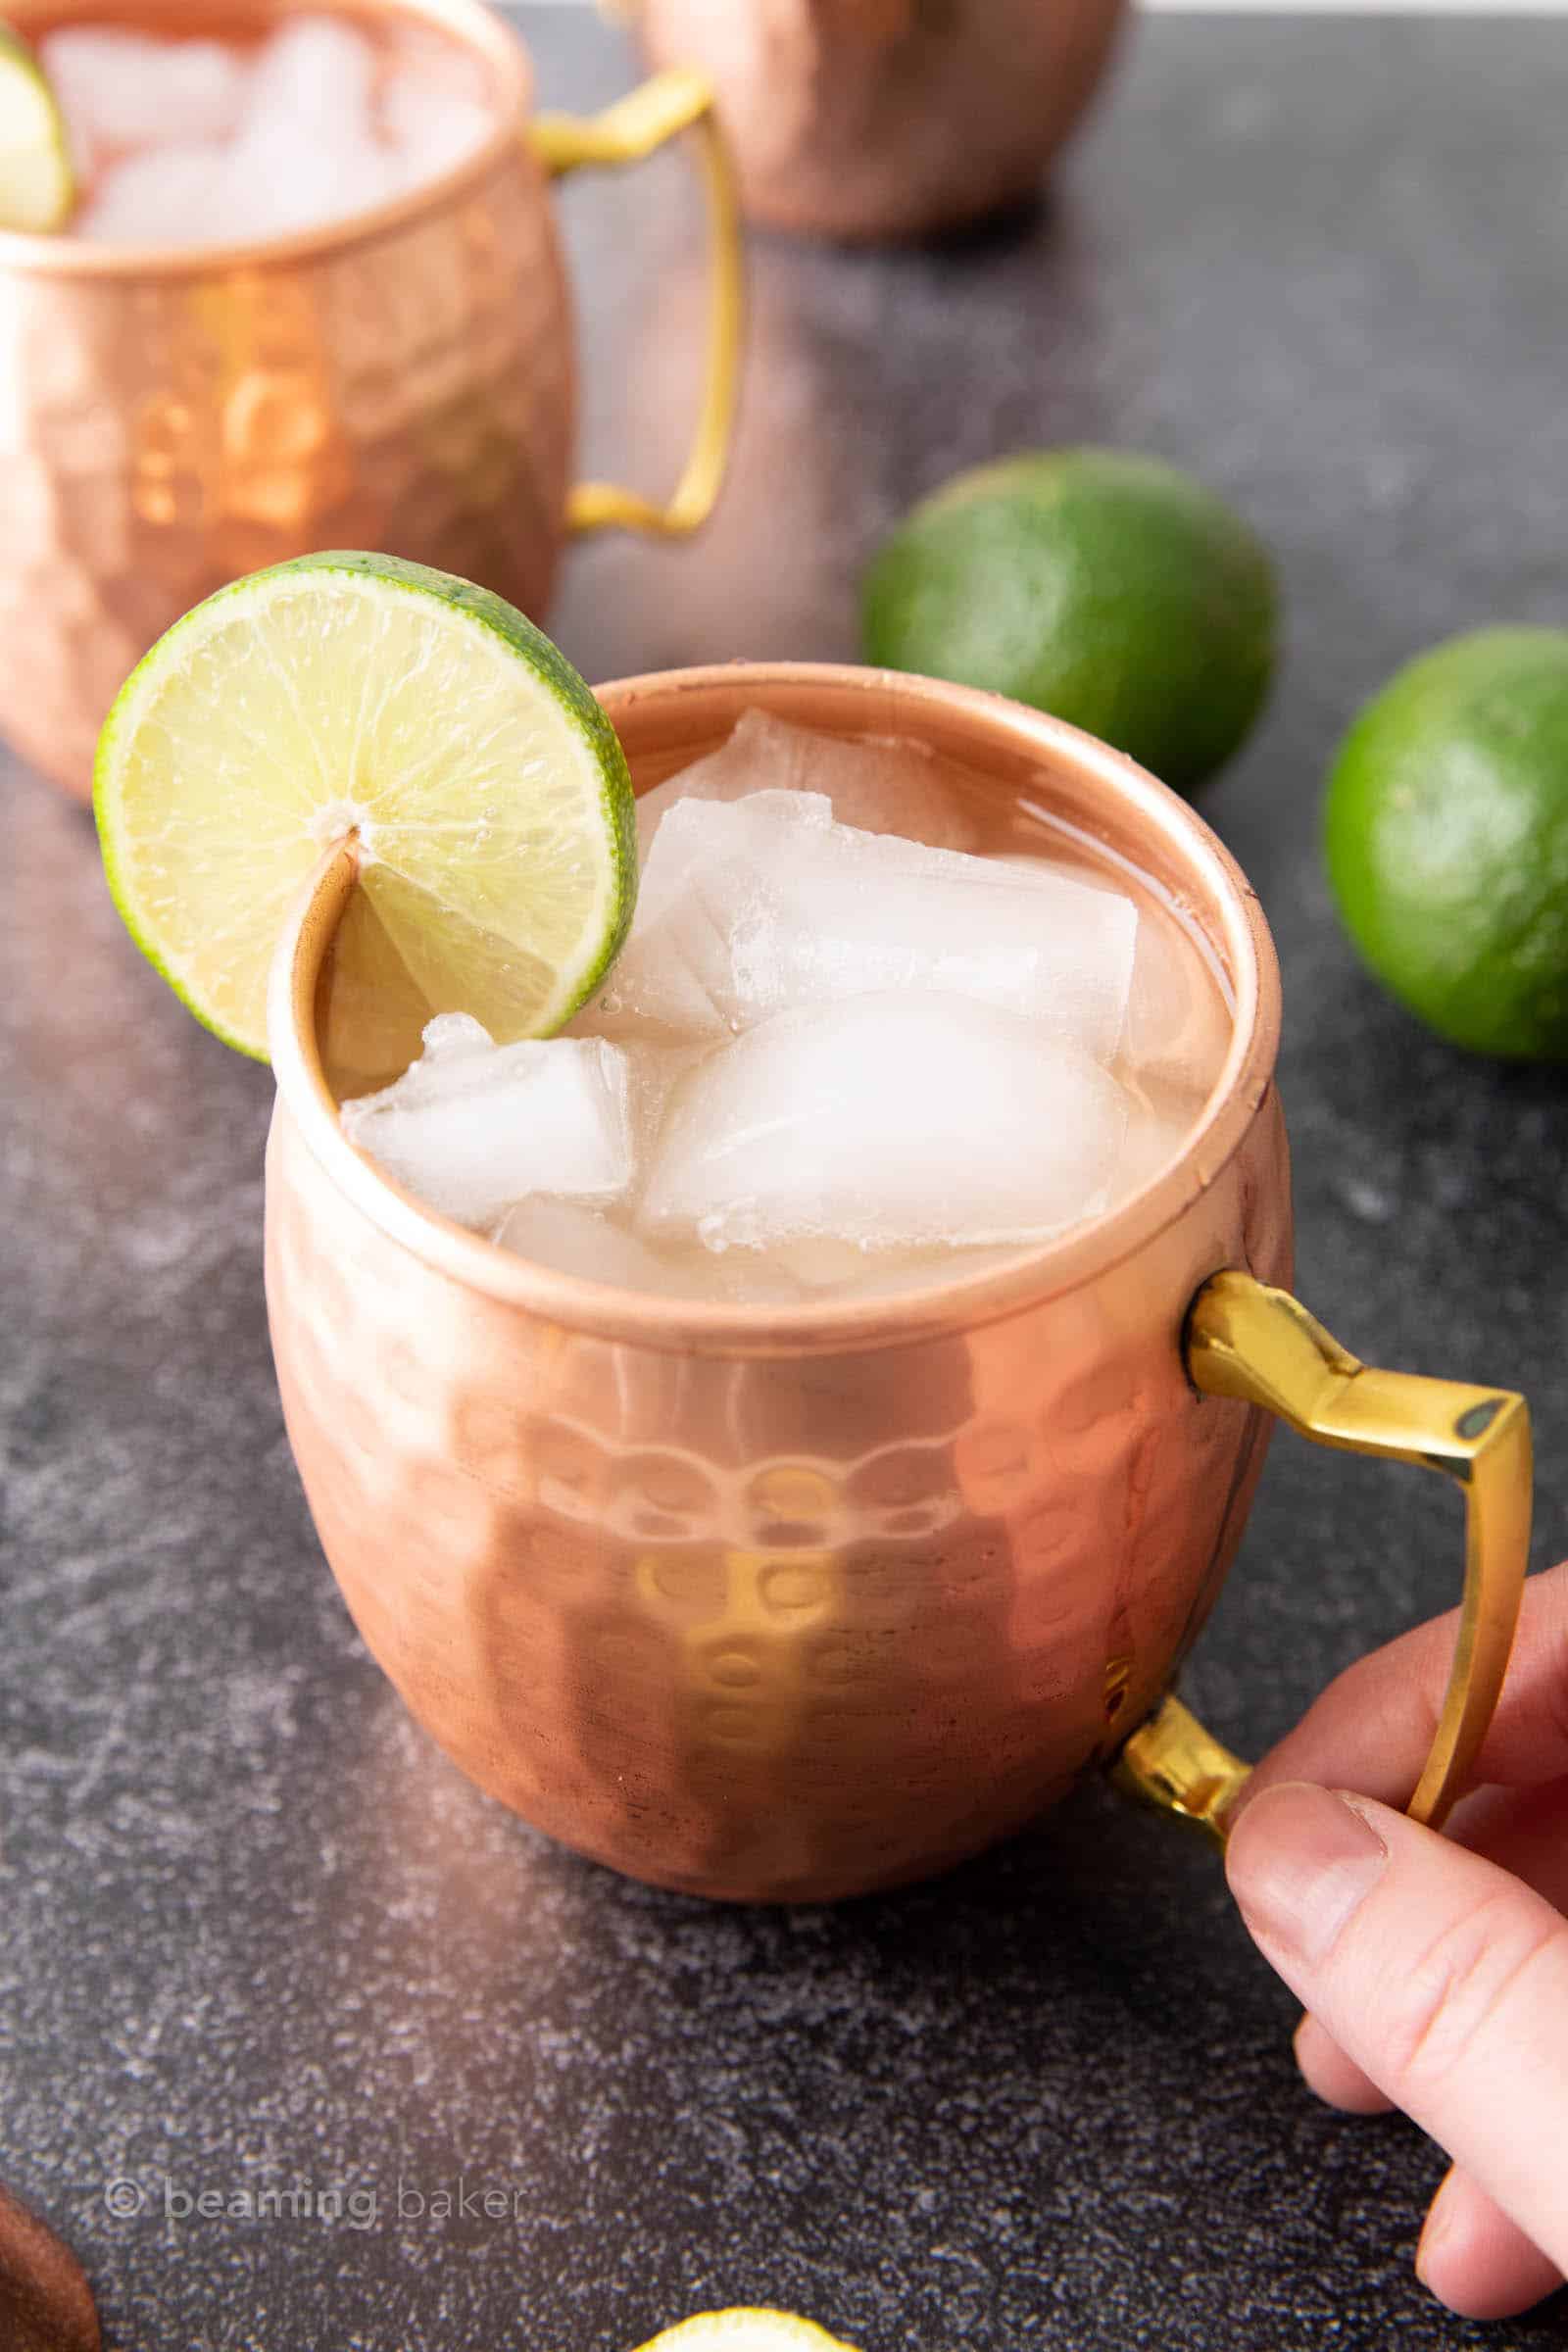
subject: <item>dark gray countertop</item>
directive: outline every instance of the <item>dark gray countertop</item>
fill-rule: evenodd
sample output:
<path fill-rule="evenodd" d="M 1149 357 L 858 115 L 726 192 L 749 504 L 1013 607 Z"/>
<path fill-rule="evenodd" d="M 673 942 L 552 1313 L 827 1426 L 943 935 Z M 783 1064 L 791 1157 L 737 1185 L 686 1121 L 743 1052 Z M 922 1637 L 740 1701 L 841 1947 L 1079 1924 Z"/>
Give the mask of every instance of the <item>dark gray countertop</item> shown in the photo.
<path fill-rule="evenodd" d="M 0 2170 L 83 2254 L 117 2352 L 621 2352 L 689 2309 L 756 2298 L 806 2309 L 867 2349 L 1242 2352 L 1564 2342 L 1564 2310 L 1487 2331 L 1443 2317 L 1409 2278 L 1413 2236 L 1442 2161 L 1404 2123 L 1337 2121 L 1298 2089 L 1287 2045 L 1292 2006 L 1246 1942 L 1208 1851 L 1091 1788 L 1034 1834 L 932 1886 L 825 1913 L 730 1913 L 638 1888 L 553 1847 L 471 1790 L 410 1724 L 351 1630 L 313 1537 L 280 1429 L 258 1263 L 267 1077 L 201 1034 L 130 951 L 106 904 L 88 821 L 24 773 L 9 774 L 0 903 L 4 1095 L 0 1384 L 5 1487 L 0 1889 Z M 726 654 L 853 657 L 855 571 L 894 511 L 957 466 L 1026 443 L 1094 437 L 1161 451 L 1234 495 L 1279 553 L 1289 605 L 1290 661 L 1267 723 L 1205 807 L 1256 882 L 1280 941 L 1289 1000 L 1282 1078 L 1297 1151 L 1301 1289 L 1333 1330 L 1375 1359 L 1524 1386 L 1540 1417 L 1540 1562 L 1566 1548 L 1562 1077 L 1476 1066 L 1420 1034 L 1361 977 L 1331 919 L 1312 840 L 1324 756 L 1354 702 L 1424 642 L 1493 616 L 1561 620 L 1567 438 L 1561 27 L 1536 23 L 1207 20 L 1143 24 L 1109 102 L 1034 220 L 950 251 L 856 256 L 761 243 L 749 403 L 731 491 L 701 549 L 600 544 L 575 556 L 554 626 L 590 677 Z M 1200 1704 L 1241 1745 L 1278 1736 L 1334 1669 L 1453 1593 L 1457 1518 L 1433 1484 L 1279 1442 L 1234 1582 L 1189 1679 Z M 674 163 L 566 196 L 591 353 L 588 457 L 656 481 L 674 465 L 701 294 L 694 208 Z M 529 12 L 547 98 L 588 103 L 629 78 L 620 40 L 586 14 Z M 168 2218 L 161 2180 L 179 2191 L 374 2190 L 375 2222 Z M 461 2177 L 505 2212 L 417 2213 Z M 102 2192 L 119 2176 L 148 2193 L 140 2218 L 112 2219 Z"/>

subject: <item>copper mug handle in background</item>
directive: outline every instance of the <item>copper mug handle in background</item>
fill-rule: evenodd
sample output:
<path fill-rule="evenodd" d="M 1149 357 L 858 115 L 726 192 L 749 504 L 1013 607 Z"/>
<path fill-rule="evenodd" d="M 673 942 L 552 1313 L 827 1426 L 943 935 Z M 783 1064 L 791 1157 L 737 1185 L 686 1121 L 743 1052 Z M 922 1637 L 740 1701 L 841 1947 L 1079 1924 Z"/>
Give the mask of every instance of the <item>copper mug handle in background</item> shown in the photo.
<path fill-rule="evenodd" d="M 667 504 L 659 505 L 633 490 L 603 482 L 582 482 L 569 494 L 565 523 L 574 534 L 612 526 L 666 537 L 688 536 L 708 518 L 723 479 L 733 431 L 744 319 L 744 262 L 736 186 L 727 148 L 714 119 L 712 90 L 704 75 L 677 67 L 662 72 L 595 118 L 542 114 L 528 132 L 533 150 L 552 178 L 588 165 L 618 166 L 640 161 L 688 127 L 698 133 L 709 212 L 712 285 L 707 356 L 698 426 L 682 475 Z"/>
<path fill-rule="evenodd" d="M 1214 1275 L 1197 1295 L 1183 1336 L 1188 1370 L 1198 1390 L 1262 1406 L 1319 1445 L 1428 1466 L 1457 1480 L 1467 1498 L 1465 1579 L 1455 1655 L 1433 1746 L 1407 1810 L 1412 1819 L 1438 1829 L 1465 1789 L 1503 1685 L 1522 1595 L 1531 1526 L 1532 1447 L 1529 1409 L 1519 1395 L 1367 1367 L 1342 1348 L 1291 1295 L 1232 1269 Z M 1228 1811 L 1250 1771 L 1172 1695 L 1127 1740 L 1112 1776 L 1128 1791 L 1199 1824 L 1223 1843 Z"/>

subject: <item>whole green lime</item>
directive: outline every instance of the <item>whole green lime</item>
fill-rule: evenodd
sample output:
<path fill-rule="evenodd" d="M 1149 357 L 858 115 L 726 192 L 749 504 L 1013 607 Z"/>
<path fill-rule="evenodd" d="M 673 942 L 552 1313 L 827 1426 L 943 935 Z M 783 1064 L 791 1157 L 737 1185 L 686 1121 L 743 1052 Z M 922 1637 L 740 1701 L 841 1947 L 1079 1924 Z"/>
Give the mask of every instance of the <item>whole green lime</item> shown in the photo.
<path fill-rule="evenodd" d="M 1276 602 L 1271 561 L 1236 512 L 1190 476 L 1155 459 L 1093 447 L 1022 455 L 961 474 L 915 508 L 883 545 L 862 582 L 863 644 L 868 662 L 995 690 L 1068 720 L 1129 755 L 1182 793 L 1200 787 L 1239 747 L 1260 710 L 1275 662 Z"/>
<path fill-rule="evenodd" d="M 1509 625 L 1456 637 L 1406 665 L 1359 714 L 1344 741 L 1330 774 L 1325 810 L 1325 850 L 1331 885 L 1348 932 L 1368 965 L 1393 994 L 1440 1035 L 1480 1053 L 1521 1059 L 1568 1060 L 1568 631 Z"/>

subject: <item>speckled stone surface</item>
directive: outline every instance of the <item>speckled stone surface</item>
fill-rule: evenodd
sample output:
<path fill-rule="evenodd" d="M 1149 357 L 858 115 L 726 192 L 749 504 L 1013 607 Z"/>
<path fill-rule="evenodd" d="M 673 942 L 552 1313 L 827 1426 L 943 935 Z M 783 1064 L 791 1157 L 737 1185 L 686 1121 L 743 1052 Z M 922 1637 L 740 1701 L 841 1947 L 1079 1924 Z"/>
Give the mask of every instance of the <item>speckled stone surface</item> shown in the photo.
<path fill-rule="evenodd" d="M 9 772 L 0 869 L 0 1385 L 5 1508 L 0 1614 L 0 2172 L 83 2256 L 118 2352 L 622 2352 L 685 2310 L 750 2298 L 798 2306 L 872 2351 L 1353 2352 L 1568 2341 L 1564 2310 L 1484 2330 L 1438 2314 L 1407 2269 L 1440 2157 L 1400 2121 L 1340 2122 L 1298 2089 L 1287 2045 L 1292 2006 L 1250 1950 L 1205 1849 L 1092 1788 L 1029 1836 L 936 1886 L 833 1912 L 728 1914 L 626 1885 L 552 1847 L 469 1789 L 413 1727 L 355 1639 L 313 1540 L 278 1420 L 260 1288 L 260 1178 L 269 1080 L 196 1030 L 117 931 L 83 814 Z M 1330 917 L 1312 843 L 1324 755 L 1353 703 L 1423 642 L 1488 616 L 1560 618 L 1568 416 L 1562 397 L 1561 37 L 1551 24 L 1162 21 L 1139 28 L 1114 93 L 1038 218 L 956 251 L 851 257 L 776 244 L 758 250 L 756 366 L 732 493 L 701 550 L 599 545 L 575 556 L 555 626 L 591 676 L 727 653 L 852 655 L 855 568 L 896 508 L 957 466 L 1029 441 L 1097 437 L 1163 451 L 1237 496 L 1280 554 L 1290 615 L 1290 662 L 1269 719 L 1206 807 L 1257 883 L 1281 943 L 1289 1003 L 1282 1077 L 1296 1140 L 1302 1293 L 1347 1343 L 1383 1360 L 1524 1386 L 1539 1411 L 1541 1562 L 1566 1549 L 1563 1079 L 1483 1068 L 1424 1038 L 1359 975 Z M 1458 1514 L 1437 1485 L 1283 1441 L 1190 1691 L 1238 1745 L 1278 1736 L 1332 1671 L 1452 1593 Z M 695 212 L 674 163 L 567 196 L 595 371 L 586 455 L 661 479 L 684 432 L 699 289 Z M 629 77 L 620 40 L 586 15 L 532 15 L 547 98 L 590 102 Z M 295 2193 L 292 2216 L 246 2218 L 263 2188 Z M 204 2188 L 241 2209 L 220 2219 L 177 2210 Z"/>

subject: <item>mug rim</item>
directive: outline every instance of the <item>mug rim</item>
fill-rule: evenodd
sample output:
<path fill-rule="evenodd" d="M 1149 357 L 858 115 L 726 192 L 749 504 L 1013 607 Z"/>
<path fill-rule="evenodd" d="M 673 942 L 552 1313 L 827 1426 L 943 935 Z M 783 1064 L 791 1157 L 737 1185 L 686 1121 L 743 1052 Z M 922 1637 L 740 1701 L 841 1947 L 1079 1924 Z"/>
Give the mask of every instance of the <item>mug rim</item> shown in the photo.
<path fill-rule="evenodd" d="M 279 1103 L 337 1191 L 381 1233 L 462 1287 L 558 1327 L 661 1350 L 740 1355 L 853 1353 L 979 1327 L 1080 1291 L 1139 1252 L 1189 1213 L 1222 1175 L 1251 1128 L 1271 1087 L 1282 1020 L 1277 954 L 1257 896 L 1234 858 L 1194 808 L 1131 760 L 1074 726 L 999 695 L 923 676 L 833 663 L 737 662 L 645 673 L 594 689 L 615 728 L 652 710 L 679 726 L 682 704 L 785 705 L 839 706 L 843 734 L 926 736 L 937 715 L 960 725 L 969 749 L 949 752 L 983 771 L 987 742 L 1047 764 L 1067 765 L 1111 793 L 1174 851 L 1218 911 L 1235 1004 L 1230 1044 L 1215 1085 L 1176 1158 L 1112 1209 L 982 1272 L 883 1296 L 789 1305 L 708 1302 L 624 1290 L 536 1265 L 431 1210 L 348 1141 L 325 1077 L 314 1023 L 302 1034 L 293 1019 L 290 929 L 274 966 L 269 1007 L 269 1040 Z"/>
<path fill-rule="evenodd" d="M 286 268 L 349 251 L 405 228 L 452 199 L 476 187 L 503 162 L 527 148 L 526 126 L 532 112 L 535 85 L 531 58 L 520 33 L 480 0 L 274 0 L 253 12 L 259 22 L 309 14 L 380 21 L 397 17 L 435 31 L 480 57 L 495 81 L 496 127 L 472 152 L 431 179 L 364 211 L 281 235 L 195 246 L 100 242 L 58 231 L 43 233 L 0 228 L 0 273 L 77 280 L 178 280 L 229 272 Z M 179 19 L 182 38 L 221 37 L 216 27 L 240 12 L 212 0 L 190 16 L 161 0 L 13 0 L 6 17 L 25 40 L 78 20 L 96 25 L 157 30 L 166 15 Z"/>

